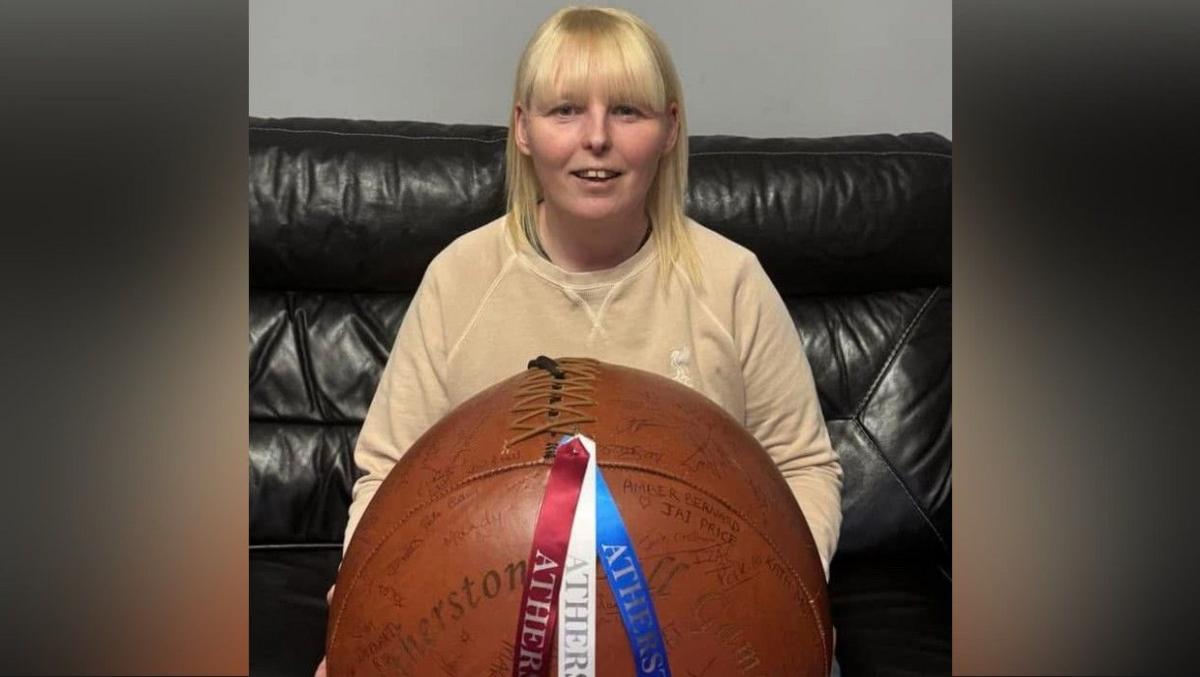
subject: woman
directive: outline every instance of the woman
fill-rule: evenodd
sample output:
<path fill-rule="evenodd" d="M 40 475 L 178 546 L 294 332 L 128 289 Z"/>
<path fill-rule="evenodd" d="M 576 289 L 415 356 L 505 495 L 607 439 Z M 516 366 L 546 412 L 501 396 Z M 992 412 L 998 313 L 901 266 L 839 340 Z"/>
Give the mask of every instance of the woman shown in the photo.
<path fill-rule="evenodd" d="M 403 453 L 426 429 L 471 395 L 523 369 L 532 355 L 585 356 L 664 374 L 703 393 L 743 423 L 776 461 L 806 517 L 827 574 L 840 526 L 841 469 L 828 437 L 801 342 L 783 302 L 752 253 L 686 217 L 682 209 L 687 172 L 686 119 L 680 82 L 664 45 L 650 27 L 627 11 L 570 7 L 556 13 L 539 28 L 525 49 L 517 72 L 507 149 L 508 214 L 459 238 L 432 261 L 403 322 L 357 442 L 354 459 L 364 473 L 355 486 L 345 541 L 347 545 L 374 492 Z"/>

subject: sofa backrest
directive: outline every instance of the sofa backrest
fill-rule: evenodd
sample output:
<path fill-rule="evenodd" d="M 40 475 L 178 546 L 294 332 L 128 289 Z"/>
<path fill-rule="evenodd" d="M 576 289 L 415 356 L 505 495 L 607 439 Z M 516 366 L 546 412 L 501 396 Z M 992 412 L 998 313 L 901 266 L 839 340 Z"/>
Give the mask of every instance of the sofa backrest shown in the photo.
<path fill-rule="evenodd" d="M 691 136 L 688 215 L 755 251 L 784 298 L 802 336 L 833 442 L 846 472 L 839 557 L 887 551 L 933 558 L 948 571 L 950 560 L 951 142 L 934 133 L 806 139 L 758 139 L 724 136 Z M 340 547 L 353 480 L 352 448 L 406 308 L 429 261 L 454 238 L 503 214 L 505 127 L 299 118 L 250 119 L 249 174 L 250 258 L 250 529 L 252 546 Z"/>

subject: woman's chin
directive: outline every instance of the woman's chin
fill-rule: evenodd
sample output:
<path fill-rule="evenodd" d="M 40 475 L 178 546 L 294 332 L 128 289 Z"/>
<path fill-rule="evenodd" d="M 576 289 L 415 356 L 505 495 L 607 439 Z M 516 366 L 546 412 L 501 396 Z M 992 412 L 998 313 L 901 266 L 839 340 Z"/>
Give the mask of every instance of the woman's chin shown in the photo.
<path fill-rule="evenodd" d="M 606 199 L 585 199 L 574 200 L 564 208 L 565 214 L 574 219 L 585 221 L 609 221 L 619 218 L 628 211 L 623 203 L 619 203 Z"/>

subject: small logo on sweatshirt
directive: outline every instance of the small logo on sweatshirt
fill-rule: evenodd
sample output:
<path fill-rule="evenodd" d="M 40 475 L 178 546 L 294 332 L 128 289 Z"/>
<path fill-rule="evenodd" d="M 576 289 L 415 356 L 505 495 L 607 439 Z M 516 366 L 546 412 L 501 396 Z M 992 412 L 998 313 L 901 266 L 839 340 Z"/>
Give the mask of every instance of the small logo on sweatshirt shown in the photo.
<path fill-rule="evenodd" d="M 693 382 L 689 372 L 689 365 L 691 356 L 689 347 L 684 347 L 672 351 L 669 358 L 672 372 L 671 378 L 689 387 L 693 387 Z"/>

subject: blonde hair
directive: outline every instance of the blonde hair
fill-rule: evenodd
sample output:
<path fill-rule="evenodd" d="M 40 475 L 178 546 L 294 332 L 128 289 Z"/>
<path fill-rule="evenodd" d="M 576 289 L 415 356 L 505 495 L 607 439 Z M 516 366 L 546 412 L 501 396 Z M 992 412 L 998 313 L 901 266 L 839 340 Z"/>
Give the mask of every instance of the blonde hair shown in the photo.
<path fill-rule="evenodd" d="M 566 7 L 548 18 L 538 29 L 525 48 L 518 65 L 506 147 L 507 231 L 516 242 L 523 238 L 536 249 L 541 249 L 537 231 L 537 204 L 541 194 L 531 158 L 519 152 L 516 143 L 516 105 L 528 110 L 534 101 L 559 96 L 586 98 L 593 86 L 609 100 L 625 101 L 660 112 L 675 104 L 678 112 L 678 131 L 674 146 L 660 157 L 658 171 L 647 192 L 646 207 L 665 282 L 675 262 L 679 262 L 694 284 L 700 284 L 700 263 L 688 231 L 683 207 L 688 171 L 687 128 L 682 86 L 665 45 L 649 25 L 633 14 L 619 9 L 591 7 Z"/>

